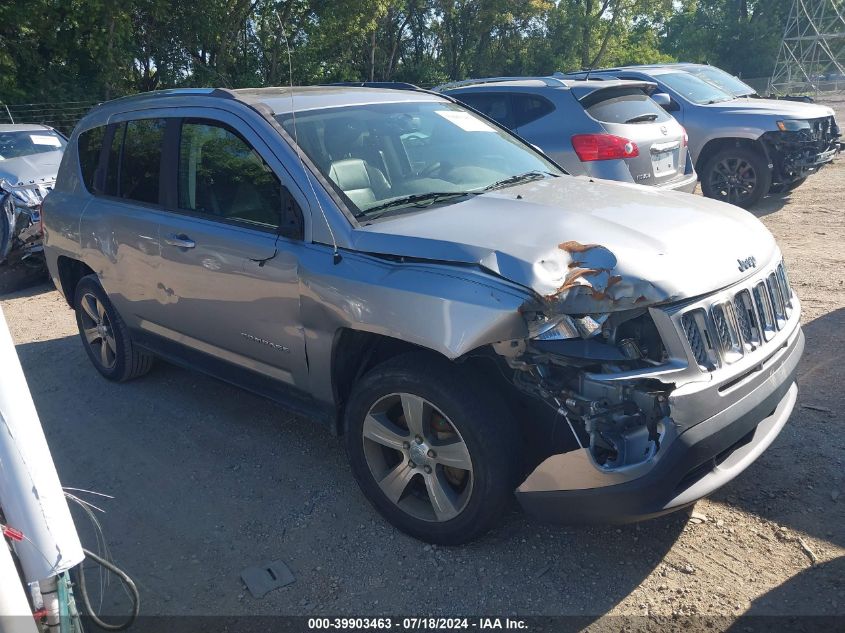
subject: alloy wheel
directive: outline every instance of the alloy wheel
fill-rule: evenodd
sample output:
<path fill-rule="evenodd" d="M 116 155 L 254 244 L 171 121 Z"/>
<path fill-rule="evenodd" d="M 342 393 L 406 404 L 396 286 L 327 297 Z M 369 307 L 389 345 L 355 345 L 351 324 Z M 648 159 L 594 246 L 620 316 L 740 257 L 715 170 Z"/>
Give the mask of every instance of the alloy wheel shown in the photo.
<path fill-rule="evenodd" d="M 474 481 L 472 461 L 467 446 L 456 427 L 437 407 L 424 398 L 409 393 L 397 393 L 382 397 L 371 407 L 363 423 L 362 435 L 365 458 L 371 474 L 385 496 L 398 507 L 413 517 L 426 521 L 439 522 L 448 521 L 458 516 L 470 500 Z"/>
<path fill-rule="evenodd" d="M 740 158 L 724 158 L 715 165 L 710 175 L 710 186 L 723 199 L 733 204 L 739 204 L 743 199 L 751 196 L 758 185 L 758 177 L 754 168 L 747 160 Z"/>
<path fill-rule="evenodd" d="M 93 293 L 85 293 L 80 301 L 81 311 L 80 316 L 84 340 L 104 369 L 110 369 L 114 367 L 117 358 L 116 351 L 116 343 L 112 326 L 104 305 Z"/>

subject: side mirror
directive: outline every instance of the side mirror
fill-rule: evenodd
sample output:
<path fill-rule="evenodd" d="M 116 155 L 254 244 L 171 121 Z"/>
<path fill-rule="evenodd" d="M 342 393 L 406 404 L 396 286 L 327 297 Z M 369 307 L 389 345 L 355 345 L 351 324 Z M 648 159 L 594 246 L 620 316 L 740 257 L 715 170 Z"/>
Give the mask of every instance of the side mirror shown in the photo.
<path fill-rule="evenodd" d="M 665 93 L 656 93 L 651 95 L 651 98 L 661 107 L 668 112 L 677 112 L 681 109 L 677 102 L 672 99 L 671 96 Z"/>
<path fill-rule="evenodd" d="M 667 110 L 672 104 L 672 100 L 670 96 L 666 93 L 655 93 L 650 96 L 657 104 Z"/>

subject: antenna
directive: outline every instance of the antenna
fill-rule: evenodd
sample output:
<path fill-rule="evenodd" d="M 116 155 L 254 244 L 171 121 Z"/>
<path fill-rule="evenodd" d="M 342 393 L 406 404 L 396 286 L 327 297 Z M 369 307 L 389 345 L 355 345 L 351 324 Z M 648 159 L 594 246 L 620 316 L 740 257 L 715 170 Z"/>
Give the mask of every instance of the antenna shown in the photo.
<path fill-rule="evenodd" d="M 331 224 L 329 222 L 322 204 L 311 179 L 311 175 L 305 165 L 301 152 L 304 151 L 299 147 L 297 128 L 294 97 L 294 87 L 292 69 L 292 57 L 287 36 L 280 16 L 275 14 L 280 23 L 281 33 L 285 43 L 289 68 L 289 78 L 290 100 L 291 112 L 295 145 L 295 151 L 299 160 L 301 168 L 319 208 L 323 219 L 328 229 L 332 241 L 333 253 L 333 260 L 334 264 L 338 264 L 342 259 Z"/>

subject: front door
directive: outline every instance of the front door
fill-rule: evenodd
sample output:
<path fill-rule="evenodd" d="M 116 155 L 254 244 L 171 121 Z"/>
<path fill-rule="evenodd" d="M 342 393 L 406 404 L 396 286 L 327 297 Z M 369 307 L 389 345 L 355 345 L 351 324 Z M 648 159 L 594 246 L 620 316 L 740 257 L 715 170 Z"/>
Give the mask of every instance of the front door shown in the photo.
<path fill-rule="evenodd" d="M 263 145 L 248 126 L 236 127 L 236 116 L 230 121 L 184 118 L 169 131 L 165 163 L 172 184 L 159 225 L 161 256 L 157 277 L 158 305 L 155 313 L 145 325 L 146 329 L 208 355 L 299 387 L 306 387 L 307 370 L 303 330 L 300 324 L 298 263 L 303 244 L 298 234 L 280 235 L 282 212 L 299 211 L 299 204 L 278 175 L 255 147 Z"/>

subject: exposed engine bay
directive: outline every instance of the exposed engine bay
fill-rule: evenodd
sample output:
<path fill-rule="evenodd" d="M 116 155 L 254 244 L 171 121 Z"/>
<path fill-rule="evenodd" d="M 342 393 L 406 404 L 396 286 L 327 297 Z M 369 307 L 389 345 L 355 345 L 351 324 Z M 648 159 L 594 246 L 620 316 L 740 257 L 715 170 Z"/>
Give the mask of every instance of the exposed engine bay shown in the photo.
<path fill-rule="evenodd" d="M 670 417 L 668 398 L 672 386 L 651 378 L 615 379 L 628 373 L 653 368 L 666 363 L 668 356 L 648 309 L 634 309 L 602 315 L 566 316 L 553 325 L 541 314 L 528 315 L 535 336 L 526 341 L 510 341 L 494 345 L 494 349 L 513 370 L 513 383 L 519 391 L 548 404 L 567 425 L 579 448 L 586 449 L 595 465 L 606 471 L 629 470 L 650 460 L 671 437 L 675 430 Z"/>

